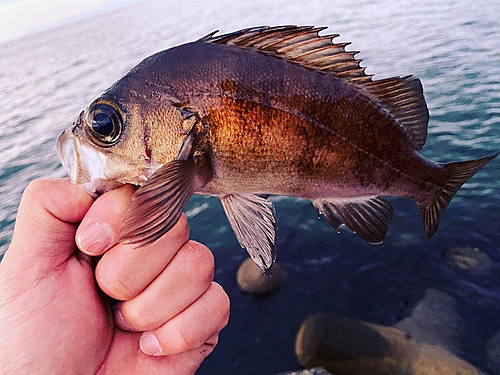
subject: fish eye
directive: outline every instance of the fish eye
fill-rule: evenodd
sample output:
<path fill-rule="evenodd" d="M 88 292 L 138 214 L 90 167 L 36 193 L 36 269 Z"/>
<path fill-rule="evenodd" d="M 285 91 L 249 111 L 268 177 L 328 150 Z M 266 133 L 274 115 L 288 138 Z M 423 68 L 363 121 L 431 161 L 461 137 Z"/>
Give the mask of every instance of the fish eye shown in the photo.
<path fill-rule="evenodd" d="M 109 147 L 117 142 L 122 132 L 122 119 L 119 108 L 114 103 L 98 99 L 92 104 L 90 106 L 87 111 L 87 117 L 88 133 L 95 144 L 102 147 Z"/>

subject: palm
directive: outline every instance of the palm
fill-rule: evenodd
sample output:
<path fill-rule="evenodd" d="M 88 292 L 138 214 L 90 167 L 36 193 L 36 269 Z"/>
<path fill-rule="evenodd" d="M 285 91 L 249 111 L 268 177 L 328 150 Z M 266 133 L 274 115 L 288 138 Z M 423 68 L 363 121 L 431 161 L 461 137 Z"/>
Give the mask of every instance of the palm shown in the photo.
<path fill-rule="evenodd" d="M 50 355 L 57 364 L 57 373 L 100 374 L 130 373 L 134 368 L 134 374 L 169 373 L 181 374 L 194 372 L 199 363 L 184 360 L 189 353 L 158 358 L 153 361 L 141 351 L 138 344 L 140 333 L 126 332 L 116 327 L 113 320 L 109 302 L 96 287 L 93 268 L 86 261 L 77 259 L 73 256 L 59 267 L 52 277 L 40 280 L 35 288 L 28 290 L 20 295 L 8 306 L 13 310 L 18 310 L 22 306 L 23 316 L 27 318 L 22 323 L 25 329 L 34 331 L 38 337 L 30 337 L 37 345 L 35 355 L 32 360 L 44 363 L 39 359 L 35 359 L 37 353 L 41 356 Z M 54 327 L 51 331 L 40 331 L 36 328 L 47 325 Z M 56 368 L 39 369 L 41 373 L 55 373 Z M 35 303 L 41 300 L 48 301 L 42 305 Z M 54 342 L 60 343 L 55 351 L 53 347 Z M 14 321 L 6 324 L 16 324 Z"/>
<path fill-rule="evenodd" d="M 88 262 L 73 257 L 67 262 L 67 266 L 53 282 L 52 286 L 42 292 L 48 295 L 55 296 L 54 302 L 49 305 L 43 315 L 50 319 L 59 320 L 64 319 L 66 328 L 63 332 L 64 337 L 59 338 L 64 342 L 80 343 L 72 348 L 72 352 L 67 354 L 66 359 L 69 364 L 75 366 L 72 371 L 79 369 L 84 372 L 103 374 L 125 373 L 135 368 L 134 374 L 169 373 L 181 374 L 186 373 L 193 373 L 198 365 L 194 366 L 177 360 L 175 355 L 169 357 L 157 358 L 153 361 L 141 351 L 138 344 L 140 333 L 129 332 L 123 331 L 115 326 L 112 315 L 110 299 L 97 289 L 93 270 Z M 82 357 L 82 353 L 88 354 Z"/>

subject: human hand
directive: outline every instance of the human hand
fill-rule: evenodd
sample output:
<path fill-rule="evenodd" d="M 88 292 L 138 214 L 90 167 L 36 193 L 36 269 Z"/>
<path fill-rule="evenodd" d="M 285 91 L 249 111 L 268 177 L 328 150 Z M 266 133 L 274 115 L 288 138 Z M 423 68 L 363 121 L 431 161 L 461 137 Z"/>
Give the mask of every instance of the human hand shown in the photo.
<path fill-rule="evenodd" d="M 223 289 L 212 281 L 214 269 L 213 256 L 205 246 L 188 240 L 188 225 L 184 215 L 172 229 L 154 244 L 139 248 L 126 243 L 117 243 L 121 222 L 134 189 L 128 185 L 104 194 L 95 201 L 77 186 L 70 184 L 68 179 L 34 181 L 28 186 L 21 200 L 12 241 L 0 266 L 0 359 L 3 374 L 192 374 L 216 345 L 219 331 L 227 324 L 229 313 L 229 300 Z M 86 228 L 93 228 L 95 235 L 101 228 L 101 241 L 94 242 Z M 75 243 L 75 234 L 80 248 L 80 252 Z"/>

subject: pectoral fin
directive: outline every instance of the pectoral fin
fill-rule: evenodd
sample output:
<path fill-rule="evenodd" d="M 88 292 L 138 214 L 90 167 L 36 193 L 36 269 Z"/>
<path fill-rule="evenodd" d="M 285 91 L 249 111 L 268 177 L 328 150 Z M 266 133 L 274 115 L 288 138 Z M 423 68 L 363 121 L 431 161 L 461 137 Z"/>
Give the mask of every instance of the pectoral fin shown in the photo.
<path fill-rule="evenodd" d="M 193 159 L 186 160 L 175 160 L 164 165 L 155 172 L 146 183 L 139 188 L 133 195 L 123 223 L 121 240 L 125 240 L 142 245 L 146 245 L 154 242 L 173 227 L 179 219 L 188 200 L 194 192 L 196 165 Z"/>
<path fill-rule="evenodd" d="M 171 229 L 177 222 L 180 217 L 187 202 L 196 189 L 204 186 L 211 177 L 211 169 L 209 159 L 203 154 L 195 155 L 193 146 L 197 136 L 197 125 L 200 121 L 195 120 L 191 126 L 190 130 L 183 143 L 176 159 L 160 167 L 133 195 L 122 226 L 120 241 L 125 240 L 142 245 L 151 244 Z M 187 118 L 195 117 L 195 113 Z"/>
<path fill-rule="evenodd" d="M 235 195 L 231 194 L 220 198 L 229 222 L 241 246 L 246 249 L 253 260 L 261 269 L 265 274 L 270 270 L 276 257 L 277 231 L 277 222 L 273 205 L 272 203 L 256 195 L 246 194 Z"/>
<path fill-rule="evenodd" d="M 370 197 L 342 198 L 332 199 L 320 199 L 312 201 L 313 204 L 320 213 L 324 215 L 329 224 L 339 232 L 341 224 L 344 224 L 364 240 L 370 243 L 378 244 L 382 242 L 388 229 L 389 222 L 393 214 L 393 210 L 390 204 L 385 199 L 378 197 L 372 196 Z"/>

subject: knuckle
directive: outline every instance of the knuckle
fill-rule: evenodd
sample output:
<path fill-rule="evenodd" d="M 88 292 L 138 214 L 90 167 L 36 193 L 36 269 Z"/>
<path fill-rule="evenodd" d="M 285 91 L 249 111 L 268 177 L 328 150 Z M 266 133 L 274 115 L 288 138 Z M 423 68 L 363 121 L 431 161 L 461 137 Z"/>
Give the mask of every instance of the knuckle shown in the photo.
<path fill-rule="evenodd" d="M 222 307 L 223 306 L 225 310 L 230 310 L 230 301 L 229 297 L 223 288 L 219 283 L 213 281 L 212 286 L 216 291 L 220 299 L 219 304 L 220 302 Z"/>
<path fill-rule="evenodd" d="M 31 181 L 26 188 L 22 196 L 26 199 L 35 198 L 39 196 L 42 192 L 46 190 L 46 186 L 47 182 L 46 180 L 37 179 L 32 181 Z"/>
<path fill-rule="evenodd" d="M 176 326 L 175 331 L 170 344 L 168 345 L 178 353 L 186 352 L 198 346 L 193 338 L 186 334 L 186 332 L 178 326 Z"/>
<path fill-rule="evenodd" d="M 43 183 L 44 183 L 43 180 L 39 179 L 34 179 L 36 180 L 32 180 L 28 185 L 26 189 L 26 191 L 31 191 L 35 190 L 35 191 L 42 187 Z"/>
<path fill-rule="evenodd" d="M 221 330 L 228 325 L 230 316 L 230 310 L 228 309 L 223 315 Z"/>
<path fill-rule="evenodd" d="M 129 286 L 131 283 L 131 279 L 124 274 L 120 272 L 112 272 L 101 274 L 103 273 L 97 271 L 99 275 L 97 280 L 100 287 L 107 295 L 115 299 L 123 301 L 129 300 L 136 296 L 137 293 Z"/>
<path fill-rule="evenodd" d="M 130 325 L 135 329 L 141 331 L 145 331 L 155 329 L 157 328 L 158 324 L 157 324 L 154 316 L 135 304 L 127 305 L 127 303 L 124 303 L 123 308 L 123 313 Z"/>
<path fill-rule="evenodd" d="M 187 272 L 191 275 L 195 275 L 197 282 L 204 286 L 205 290 L 209 288 L 213 279 L 215 263 L 213 254 L 207 247 L 202 244 L 195 241 L 188 241 L 181 249 L 179 252 L 179 257 L 181 262 L 186 269 Z"/>
<path fill-rule="evenodd" d="M 229 297 L 225 291 L 219 283 L 213 282 L 212 287 L 216 289 L 217 295 L 216 305 L 219 310 L 220 314 L 220 318 L 222 323 L 221 329 L 227 325 L 229 320 L 230 312 L 230 301 Z"/>
<path fill-rule="evenodd" d="M 23 193 L 21 203 L 19 209 L 21 211 L 26 215 L 27 222 L 34 226 L 41 221 L 45 221 L 44 218 L 44 212 L 45 210 L 43 201 L 47 200 L 43 193 L 47 191 L 47 180 L 32 180 L 28 185 Z"/>
<path fill-rule="evenodd" d="M 199 274 L 202 278 L 203 283 L 208 290 L 209 285 L 210 286 L 214 276 L 214 270 L 215 264 L 214 257 L 211 251 L 204 245 L 198 244 L 201 248 L 202 254 L 203 255 L 199 258 L 203 261 L 198 262 L 199 271 L 198 269 Z"/>
<path fill-rule="evenodd" d="M 226 306 L 222 313 L 222 318 L 221 316 L 222 324 L 221 329 L 225 327 L 226 327 L 229 322 L 230 312 L 230 307 L 229 298 L 226 294 L 225 297 L 226 295 L 225 301 L 226 299 Z"/>

